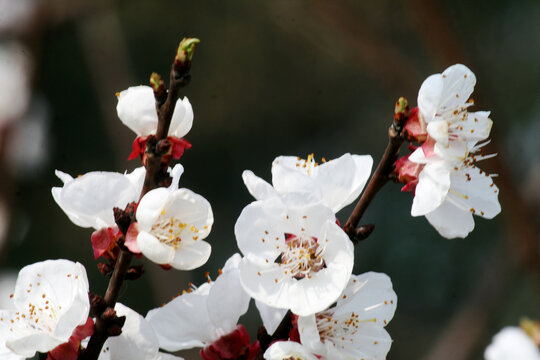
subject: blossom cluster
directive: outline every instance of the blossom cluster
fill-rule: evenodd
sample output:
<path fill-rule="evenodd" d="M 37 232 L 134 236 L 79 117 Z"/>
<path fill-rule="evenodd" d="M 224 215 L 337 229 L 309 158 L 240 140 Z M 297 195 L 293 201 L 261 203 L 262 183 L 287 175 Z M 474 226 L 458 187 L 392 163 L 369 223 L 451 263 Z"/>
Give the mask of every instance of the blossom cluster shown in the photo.
<path fill-rule="evenodd" d="M 199 286 L 192 286 L 163 306 L 150 310 L 145 318 L 119 302 L 105 316 L 123 329 L 107 339 L 100 352 L 99 359 L 181 359 L 169 353 L 197 347 L 205 360 L 254 359 L 260 355 L 269 360 L 304 359 L 385 359 L 393 342 L 385 328 L 396 312 L 397 296 L 387 274 L 373 272 L 354 274 L 354 243 L 338 222 L 336 214 L 359 197 L 370 177 L 373 161 L 371 156 L 347 154 L 336 159 L 317 162 L 313 154 L 304 159 L 296 156 L 278 156 L 271 164 L 271 184 L 247 169 L 242 175 L 245 186 L 255 200 L 243 209 L 233 228 L 240 253 L 230 256 L 214 281 L 207 275 L 208 281 Z M 91 172 L 75 178 L 61 171 L 55 172 L 64 185 L 52 189 L 52 197 L 75 225 L 94 229 L 91 240 L 95 259 L 104 258 L 99 271 L 109 276 L 123 253 L 146 258 L 166 269 L 191 270 L 206 264 L 212 248 L 205 240 L 210 234 L 214 219 L 210 203 L 202 196 L 178 185 L 185 168 L 180 164 L 163 167 L 166 180 L 158 187 L 145 191 L 147 171 L 144 166 L 125 173 Z M 487 156 L 476 154 L 490 133 L 491 121 L 487 112 L 468 113 L 469 97 L 475 82 L 474 74 L 463 65 L 454 65 L 443 73 L 430 76 L 420 89 L 417 107 L 403 128 L 410 141 L 421 143 L 412 153 L 398 160 L 395 165 L 398 180 L 405 183 L 404 189 L 415 191 L 412 216 L 423 215 L 445 237 L 464 237 L 474 228 L 473 213 L 490 219 L 500 211 L 493 179 L 473 164 Z M 88 296 L 89 286 L 84 266 L 67 260 L 50 260 L 25 267 L 20 273 L 12 297 L 13 309 L 0 310 L 0 354 L 2 358 L 18 360 L 34 356 L 36 352 L 48 353 L 48 359 L 77 359 L 82 350 L 92 345 L 87 338 L 98 330 L 98 323 L 105 315 L 96 312 L 96 296 L 91 304 Z M 154 87 L 138 86 L 119 93 L 117 111 L 120 120 L 137 134 L 130 159 L 140 158 L 147 167 L 147 148 L 158 128 Z M 166 141 L 169 148 L 164 157 L 178 159 L 191 145 L 184 137 L 192 127 L 194 116 L 188 98 L 176 100 Z M 252 341 L 239 319 L 246 312 L 253 297 L 267 335 Z M 91 309 L 99 319 L 89 317 Z"/>
<path fill-rule="evenodd" d="M 395 164 L 399 181 L 406 183 L 401 191 L 414 191 L 414 198 L 411 212 L 411 216 L 425 216 L 444 238 L 466 237 L 474 228 L 473 214 L 489 219 L 497 215 L 501 210 L 498 200 L 499 190 L 492 180 L 493 176 L 477 167 L 476 162 L 492 157 L 481 153 L 481 148 L 487 144 L 492 124 L 489 111 L 468 112 L 469 107 L 475 104 L 471 97 L 476 81 L 474 73 L 464 65 L 457 64 L 448 68 L 441 74 L 433 74 L 423 82 L 418 95 L 418 107 L 413 110 L 405 126 L 405 130 L 410 140 L 420 144 L 413 152 L 399 159 Z"/>

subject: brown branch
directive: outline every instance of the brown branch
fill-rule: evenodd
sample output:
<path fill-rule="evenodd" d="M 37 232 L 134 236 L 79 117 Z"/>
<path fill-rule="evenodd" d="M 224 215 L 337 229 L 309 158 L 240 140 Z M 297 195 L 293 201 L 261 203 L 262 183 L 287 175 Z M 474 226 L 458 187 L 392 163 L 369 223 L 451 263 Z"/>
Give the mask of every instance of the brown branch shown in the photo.
<path fill-rule="evenodd" d="M 158 120 L 156 135 L 148 137 L 145 153 L 145 163 L 146 171 L 143 188 L 140 197 L 141 199 L 147 192 L 162 186 L 169 186 L 171 179 L 167 171 L 171 158 L 170 154 L 171 144 L 167 139 L 169 129 L 176 103 L 180 95 L 180 89 L 188 84 L 190 79 L 189 73 L 194 45 L 199 40 L 185 39 L 180 44 L 170 75 L 170 86 L 165 98 L 161 79 L 156 83 L 156 75 L 152 75 L 150 83 L 154 87 Z M 103 298 L 106 308 L 96 315 L 95 329 L 86 349 L 79 356 L 79 360 L 97 360 L 104 344 L 108 337 L 120 334 L 123 322 L 119 322 L 113 309 L 116 304 L 122 285 L 128 271 L 133 254 L 121 245 L 121 250 L 117 260 L 104 298 Z M 128 204 L 125 211 L 115 209 L 115 219 L 125 238 L 130 224 L 135 221 L 135 208 L 133 204 Z"/>
<path fill-rule="evenodd" d="M 394 120 L 388 131 L 389 141 L 384 153 L 368 185 L 343 228 L 353 243 L 357 243 L 361 240 L 365 238 L 365 228 L 356 229 L 365 211 L 379 190 L 387 183 L 394 168 L 394 164 L 399 153 L 399 150 L 404 140 L 402 133 L 402 128 L 408 117 L 409 109 L 406 98 L 400 98 L 396 103 Z"/>

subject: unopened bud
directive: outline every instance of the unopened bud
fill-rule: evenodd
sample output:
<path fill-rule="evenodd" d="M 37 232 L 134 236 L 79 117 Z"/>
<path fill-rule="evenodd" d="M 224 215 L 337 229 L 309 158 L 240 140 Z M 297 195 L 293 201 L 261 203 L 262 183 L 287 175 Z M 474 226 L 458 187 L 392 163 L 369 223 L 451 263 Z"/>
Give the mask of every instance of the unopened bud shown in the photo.
<path fill-rule="evenodd" d="M 134 266 L 130 267 L 126 273 L 125 278 L 127 280 L 136 280 L 142 276 L 144 274 L 144 270 L 143 265 L 136 265 L 138 266 Z"/>
<path fill-rule="evenodd" d="M 166 89 L 165 84 L 162 78 L 159 74 L 155 73 L 152 73 L 150 77 L 150 84 L 154 92 L 155 99 L 159 101 L 164 101 L 166 98 Z"/>
<path fill-rule="evenodd" d="M 401 129 L 409 115 L 409 105 L 407 99 L 403 97 L 400 97 L 397 101 L 395 105 L 394 120 L 394 126 L 399 129 Z"/>
<path fill-rule="evenodd" d="M 97 316 L 98 316 L 105 310 L 106 306 L 106 304 L 104 300 L 100 295 L 90 292 L 89 293 L 90 306 L 93 313 Z"/>
<path fill-rule="evenodd" d="M 98 263 L 97 266 L 98 270 L 102 275 L 109 276 L 112 274 L 113 270 L 113 268 L 109 265 L 105 263 Z"/>
<path fill-rule="evenodd" d="M 176 56 L 175 61 L 181 65 L 183 65 L 191 62 L 195 48 L 195 45 L 201 41 L 196 38 L 184 38 L 180 43 L 177 52 Z"/>

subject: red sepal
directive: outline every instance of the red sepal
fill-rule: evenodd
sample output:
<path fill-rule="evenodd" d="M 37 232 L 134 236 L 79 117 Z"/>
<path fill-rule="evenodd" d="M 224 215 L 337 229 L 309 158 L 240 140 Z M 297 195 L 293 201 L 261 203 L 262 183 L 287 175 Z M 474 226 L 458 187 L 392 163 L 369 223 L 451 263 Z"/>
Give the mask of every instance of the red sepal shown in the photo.
<path fill-rule="evenodd" d="M 87 322 L 83 325 L 76 327 L 72 334 L 67 343 L 62 344 L 51 350 L 48 354 L 47 360 L 77 360 L 81 346 L 81 341 L 90 336 L 94 333 L 94 323 L 92 318 L 88 317 Z"/>
<path fill-rule="evenodd" d="M 132 253 L 137 254 L 141 254 L 141 252 L 138 246 L 137 241 L 137 237 L 139 233 L 138 227 L 138 223 L 136 222 L 130 225 L 126 234 L 124 244 Z"/>
<path fill-rule="evenodd" d="M 397 174 L 397 180 L 400 182 L 405 184 L 400 191 L 404 192 L 409 191 L 414 191 L 418 182 L 418 176 L 423 166 L 423 165 L 415 163 L 409 160 L 411 154 L 407 154 L 396 161 L 394 170 Z"/>
<path fill-rule="evenodd" d="M 258 341 L 255 341 L 252 345 L 250 342 L 249 335 L 243 325 L 239 324 L 232 332 L 221 337 L 200 351 L 201 357 L 205 360 L 232 360 L 237 359 L 254 360 L 261 349 Z"/>
<path fill-rule="evenodd" d="M 121 237 L 121 233 L 117 226 L 114 227 L 102 228 L 93 232 L 91 236 L 91 241 L 93 249 L 95 260 L 101 256 L 112 260 L 116 258 L 117 254 L 117 250 L 115 249 L 117 240 Z"/>
<path fill-rule="evenodd" d="M 133 142 L 132 147 L 132 151 L 128 159 L 128 160 L 132 160 L 135 159 L 140 156 L 144 155 L 146 147 L 146 143 L 147 137 L 145 136 L 140 136 L 142 137 L 137 137 Z"/>
<path fill-rule="evenodd" d="M 173 136 L 169 136 L 167 139 L 171 142 L 172 146 L 172 157 L 177 160 L 182 156 L 185 150 L 186 149 L 190 149 L 192 146 L 192 144 L 184 138 L 178 138 Z"/>
<path fill-rule="evenodd" d="M 423 142 L 427 137 L 426 124 L 422 118 L 421 114 L 419 112 L 419 108 L 415 106 L 411 111 L 410 115 L 406 122 L 404 128 L 405 133 L 406 131 L 407 139 L 410 141 Z"/>

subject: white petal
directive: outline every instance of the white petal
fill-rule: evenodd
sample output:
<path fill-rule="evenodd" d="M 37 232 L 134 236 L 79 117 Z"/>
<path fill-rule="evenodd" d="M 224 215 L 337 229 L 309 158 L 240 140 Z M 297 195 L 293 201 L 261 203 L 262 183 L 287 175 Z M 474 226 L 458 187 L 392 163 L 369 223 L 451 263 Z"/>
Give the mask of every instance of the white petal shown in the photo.
<path fill-rule="evenodd" d="M 187 97 L 184 97 L 184 99 L 178 99 L 176 103 L 175 109 L 172 118 L 169 133 L 170 136 L 174 136 L 180 138 L 184 137 L 190 130 L 192 126 L 194 116 L 192 107 Z"/>
<path fill-rule="evenodd" d="M 208 298 L 207 307 L 209 316 L 215 328 L 219 329 L 225 334 L 233 331 L 236 327 L 240 316 L 247 312 L 249 304 L 251 298 L 244 290 L 240 282 L 238 270 L 238 266 L 241 258 L 239 254 L 235 254 L 233 260 L 236 266 L 235 268 L 229 268 L 225 267 L 222 274 L 216 280 L 213 286 L 210 290 Z"/>
<path fill-rule="evenodd" d="M 285 244 L 284 230 L 287 217 L 286 208 L 278 198 L 272 198 L 267 200 L 254 202 L 244 208 L 235 225 L 234 231 L 236 236 L 238 246 L 241 252 L 245 255 L 249 254 L 270 262 L 272 262 L 282 253 L 276 246 Z"/>
<path fill-rule="evenodd" d="M 397 304 L 397 296 L 393 290 L 391 280 L 386 274 L 373 272 L 370 272 L 359 275 L 352 275 L 346 288 L 338 300 L 334 313 L 336 315 L 352 313 L 356 314 L 361 321 L 372 321 L 376 324 L 384 327 L 390 322 L 394 315 Z"/>
<path fill-rule="evenodd" d="M 392 342 L 390 336 L 384 328 L 372 323 L 364 323 L 359 325 L 354 334 L 352 342 L 345 342 L 337 344 L 327 353 L 327 357 L 331 359 L 342 357 L 344 359 L 372 359 L 376 360 L 381 359 L 386 359 L 387 353 L 389 352 Z"/>
<path fill-rule="evenodd" d="M 148 86 L 135 86 L 121 92 L 118 96 L 117 112 L 118 116 L 122 122 L 139 136 L 145 136 L 155 133 L 157 126 L 157 114 L 155 104 L 155 100 L 152 88 Z"/>
<path fill-rule="evenodd" d="M 276 191 L 280 193 L 302 192 L 309 193 L 320 193 L 319 188 L 314 180 L 307 172 L 307 166 L 303 167 L 307 160 L 300 160 L 296 157 L 288 156 L 281 156 L 276 158 L 272 164 L 272 183 Z M 317 166 L 312 169 L 313 173 L 318 171 Z"/>
<path fill-rule="evenodd" d="M 420 216 L 428 213 L 439 207 L 446 197 L 450 186 L 450 171 L 447 163 L 440 161 L 434 161 L 427 164 L 420 173 L 418 179 L 418 183 L 416 187 L 415 194 L 411 211 L 411 216 Z"/>
<path fill-rule="evenodd" d="M 422 84 L 420 88 L 417 101 L 419 109 L 424 119 L 427 123 L 431 122 L 437 113 L 444 85 L 442 75 L 440 74 L 435 74 L 428 77 Z"/>
<path fill-rule="evenodd" d="M 449 239 L 458 237 L 465 238 L 474 228 L 474 220 L 471 212 L 463 210 L 455 206 L 449 201 L 445 201 L 435 210 L 425 215 L 427 219 L 430 223 L 439 233 L 442 236 Z"/>
<path fill-rule="evenodd" d="M 65 184 L 73 180 L 73 177 L 70 175 L 59 170 L 55 170 L 55 175 Z"/>
<path fill-rule="evenodd" d="M 283 309 L 271 307 L 262 302 L 256 299 L 255 303 L 260 315 L 261 319 L 266 330 L 269 335 L 274 333 L 286 314 L 288 310 L 287 309 Z"/>
<path fill-rule="evenodd" d="M 152 360 L 156 357 L 158 350 L 158 340 L 150 323 L 138 313 L 118 302 L 115 307 L 118 316 L 126 316 L 126 321 L 122 329 L 121 336 L 109 337 L 103 346 L 102 353 L 107 353 L 107 359 L 114 360 L 135 359 L 148 360 Z M 103 360 L 104 356 L 102 354 L 98 359 Z"/>
<path fill-rule="evenodd" d="M 180 164 L 176 164 L 172 170 L 171 172 L 172 174 L 172 180 L 171 184 L 169 188 L 170 190 L 174 190 L 178 189 L 178 186 L 180 178 L 184 171 L 184 167 Z"/>
<path fill-rule="evenodd" d="M 499 191 L 492 178 L 486 173 L 474 165 L 463 165 L 451 171 L 451 188 L 449 192 L 449 201 L 463 210 L 472 212 L 474 214 L 490 219 L 497 215 L 501 210 L 498 198 Z"/>
<path fill-rule="evenodd" d="M 138 200 L 139 195 L 135 187 L 127 177 L 119 173 L 105 172 L 90 172 L 65 184 L 63 188 L 53 188 L 52 193 L 55 200 L 62 209 L 75 224 L 82 227 L 92 227 L 96 229 L 113 226 L 115 225 L 112 208 L 117 207 L 123 208 L 130 202 Z"/>
<path fill-rule="evenodd" d="M 442 75 L 444 85 L 439 104 L 439 111 L 443 111 L 448 109 L 452 109 L 463 105 L 468 100 L 474 89 L 476 81 L 474 73 L 464 65 L 460 64 L 456 64 L 447 68 Z"/>
<path fill-rule="evenodd" d="M 434 120 L 427 124 L 427 131 L 430 136 L 438 143 L 447 148 L 449 141 L 448 124 L 445 120 L 441 120 L 438 116 Z"/>
<path fill-rule="evenodd" d="M 207 300 L 211 284 L 204 283 L 197 290 L 190 293 L 186 293 L 176 298 L 164 306 L 156 309 L 150 310 L 146 317 L 151 324 L 158 337 L 159 341 L 160 347 L 168 351 L 175 351 L 197 347 L 203 347 L 217 339 L 216 334 L 216 330 L 213 326 L 209 318 L 207 310 Z"/>
<path fill-rule="evenodd" d="M 180 357 L 173 355 L 167 353 L 159 352 L 158 353 L 154 359 L 151 360 L 183 360 L 185 359 Z"/>
<path fill-rule="evenodd" d="M 317 326 L 315 314 L 307 316 L 300 316 L 298 319 L 298 329 L 300 337 L 301 343 L 314 354 L 323 355 L 327 352 L 326 348 L 321 341 L 320 335 Z"/>
<path fill-rule="evenodd" d="M 146 193 L 140 201 L 138 206 L 136 215 L 138 224 L 141 231 L 150 231 L 156 220 L 161 214 L 168 200 L 170 192 L 167 188 L 157 188 Z"/>
<path fill-rule="evenodd" d="M 182 188 L 172 191 L 168 196 L 167 203 L 165 207 L 166 211 L 166 216 L 170 216 L 180 220 L 189 226 L 182 232 L 182 238 L 188 237 L 194 240 L 206 238 L 210 232 L 214 219 L 210 204 L 205 198 L 188 189 Z"/>
<path fill-rule="evenodd" d="M 285 360 L 289 359 L 302 360 L 317 360 L 317 358 L 313 355 L 305 348 L 300 343 L 289 341 L 277 341 L 270 346 L 264 353 L 264 359 L 269 360 Z"/>
<path fill-rule="evenodd" d="M 191 270 L 199 267 L 205 264 L 208 260 L 210 256 L 211 252 L 211 245 L 201 239 L 196 241 L 191 241 L 186 245 L 182 245 L 175 251 L 174 258 L 168 263 L 174 268 L 180 270 Z"/>
<path fill-rule="evenodd" d="M 335 213 L 350 203 L 346 203 L 350 198 L 351 194 L 355 193 L 359 194 L 361 192 L 354 188 L 355 183 L 356 167 L 356 163 L 352 156 L 347 153 L 337 159 L 332 160 L 322 164 L 317 167 L 318 171 L 312 175 L 323 197 L 323 203 L 332 209 Z"/>
<path fill-rule="evenodd" d="M 159 241 L 156 237 L 149 233 L 145 231 L 140 231 L 137 237 L 137 244 L 141 252 L 149 259 L 154 262 L 158 264 L 170 264 L 175 257 L 175 252 L 174 248 L 163 243 Z"/>
<path fill-rule="evenodd" d="M 369 155 L 352 155 L 354 161 L 356 166 L 355 165 L 356 172 L 355 170 L 353 182 L 352 191 L 348 199 L 344 201 L 344 207 L 345 206 L 351 203 L 359 196 L 363 189 L 370 176 L 373 163 L 373 158 Z"/>
<path fill-rule="evenodd" d="M 262 179 L 256 176 L 253 172 L 249 170 L 245 170 L 242 174 L 243 181 L 246 187 L 252 196 L 257 200 L 263 200 L 277 195 L 277 194 L 273 187 L 268 183 Z"/>
<path fill-rule="evenodd" d="M 490 112 L 488 111 L 480 111 L 476 112 L 468 113 L 462 121 L 458 121 L 451 125 L 452 131 L 455 134 L 465 141 L 481 141 L 488 138 L 492 127 L 493 121 L 489 118 Z"/>

